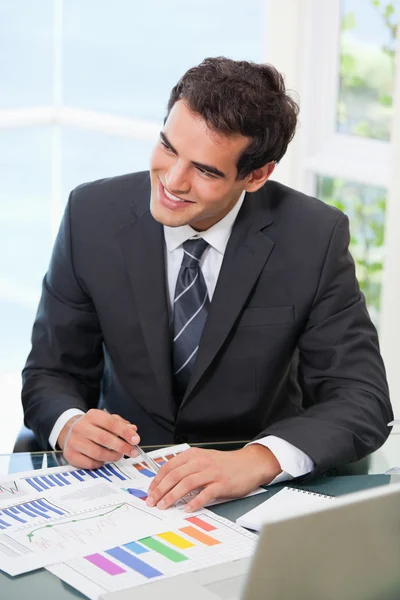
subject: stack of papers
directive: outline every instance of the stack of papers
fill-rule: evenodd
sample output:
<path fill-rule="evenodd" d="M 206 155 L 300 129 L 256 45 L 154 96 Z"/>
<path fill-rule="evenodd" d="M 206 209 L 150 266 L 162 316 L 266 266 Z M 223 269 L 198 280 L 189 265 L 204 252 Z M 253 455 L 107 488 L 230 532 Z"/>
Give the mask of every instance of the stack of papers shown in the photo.
<path fill-rule="evenodd" d="M 184 511 L 184 503 L 164 511 L 146 505 L 147 491 L 154 474 L 142 460 L 137 458 L 118 461 L 94 470 L 65 466 L 22 473 L 0 478 L 0 568 L 12 576 L 44 567 L 89 597 L 96 600 L 106 592 L 144 584 L 150 581 L 249 556 L 254 552 L 256 538 L 253 534 L 205 509 L 189 514 Z M 186 444 L 151 453 L 154 460 L 161 464 L 190 447 Z M 260 488 L 255 493 L 266 491 Z"/>

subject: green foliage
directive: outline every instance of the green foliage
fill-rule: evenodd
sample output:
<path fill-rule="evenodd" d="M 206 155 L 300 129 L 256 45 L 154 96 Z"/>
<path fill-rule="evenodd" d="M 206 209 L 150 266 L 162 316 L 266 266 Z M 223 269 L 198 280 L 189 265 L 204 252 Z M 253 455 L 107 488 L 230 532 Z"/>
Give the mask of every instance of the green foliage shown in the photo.
<path fill-rule="evenodd" d="M 388 140 L 390 136 L 390 128 L 393 106 L 393 88 L 395 65 L 395 47 L 398 23 L 394 3 L 380 0 L 371 0 L 377 12 L 377 17 L 383 21 L 388 33 L 388 43 L 380 47 L 373 43 L 361 42 L 355 34 L 357 26 L 357 16 L 353 10 L 343 15 L 341 26 L 340 78 L 340 90 L 338 106 L 338 118 L 339 130 L 357 135 L 384 140 Z"/>
<path fill-rule="evenodd" d="M 347 214 L 350 220 L 351 235 L 350 250 L 356 263 L 356 271 L 361 289 L 366 297 L 368 307 L 373 319 L 377 325 L 380 306 L 380 296 L 384 254 L 384 236 L 386 199 L 385 190 L 364 185 L 359 183 L 325 177 L 318 177 L 318 196 L 327 203 L 334 206 Z"/>

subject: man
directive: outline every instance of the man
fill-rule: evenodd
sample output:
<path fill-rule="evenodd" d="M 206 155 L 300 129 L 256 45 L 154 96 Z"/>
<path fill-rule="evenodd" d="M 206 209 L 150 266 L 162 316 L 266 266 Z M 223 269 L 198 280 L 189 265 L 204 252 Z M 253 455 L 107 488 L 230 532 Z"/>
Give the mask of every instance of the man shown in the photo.
<path fill-rule="evenodd" d="M 320 472 L 363 457 L 380 446 L 386 438 L 392 414 L 376 332 L 370 320 L 355 277 L 353 262 L 348 252 L 348 219 L 339 211 L 287 187 L 268 181 L 294 134 L 298 107 L 286 93 L 282 77 L 273 67 L 215 57 L 189 70 L 172 90 L 164 126 L 151 158 L 150 172 L 111 178 L 81 186 L 71 193 L 53 253 L 33 331 L 32 349 L 23 373 L 25 421 L 43 445 L 59 446 L 72 464 L 89 469 L 124 455 L 136 456 L 133 445 L 234 440 L 255 442 L 231 453 L 193 448 L 163 466 L 151 486 L 148 504 L 166 508 L 193 489 L 203 489 L 187 508 L 197 509 L 214 497 L 244 495 L 259 485 Z"/>

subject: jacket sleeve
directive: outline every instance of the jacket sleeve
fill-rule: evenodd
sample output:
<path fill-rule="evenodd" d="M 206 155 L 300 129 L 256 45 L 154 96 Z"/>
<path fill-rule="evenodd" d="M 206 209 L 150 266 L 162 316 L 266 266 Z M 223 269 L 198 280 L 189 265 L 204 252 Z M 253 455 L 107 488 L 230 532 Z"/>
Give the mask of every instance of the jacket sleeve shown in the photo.
<path fill-rule="evenodd" d="M 303 405 L 305 410 L 297 416 L 277 422 L 259 435 L 275 435 L 287 441 L 307 454 L 315 463 L 314 474 L 328 470 L 337 466 L 358 460 L 374 451 L 383 444 L 391 431 L 387 424 L 393 417 L 383 362 L 380 354 L 377 334 L 368 314 L 355 274 L 354 263 L 348 249 L 350 237 L 347 217 L 341 215 L 335 225 L 324 261 L 317 290 L 307 323 L 299 339 L 299 380 L 303 393 Z"/>
<path fill-rule="evenodd" d="M 54 247 L 48 271 L 44 278 L 41 297 L 32 334 L 32 348 L 22 374 L 23 381 L 22 396 L 25 424 L 32 429 L 43 449 L 49 447 L 48 441 L 51 430 L 58 417 L 67 409 L 76 408 L 86 411 L 97 405 L 103 366 L 102 336 L 98 319 L 93 303 L 76 276 L 74 270 L 73 233 L 71 225 L 74 202 L 74 191 L 70 196 Z"/>

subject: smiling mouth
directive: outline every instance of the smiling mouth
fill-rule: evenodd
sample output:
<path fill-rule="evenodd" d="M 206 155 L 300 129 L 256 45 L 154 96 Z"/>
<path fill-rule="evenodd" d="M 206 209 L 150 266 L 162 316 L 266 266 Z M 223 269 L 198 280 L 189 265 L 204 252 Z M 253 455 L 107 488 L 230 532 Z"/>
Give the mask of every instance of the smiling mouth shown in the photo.
<path fill-rule="evenodd" d="M 161 182 L 160 183 L 163 192 L 168 199 L 174 202 L 183 203 L 192 203 L 191 201 L 187 200 L 185 200 L 169 192 Z"/>

